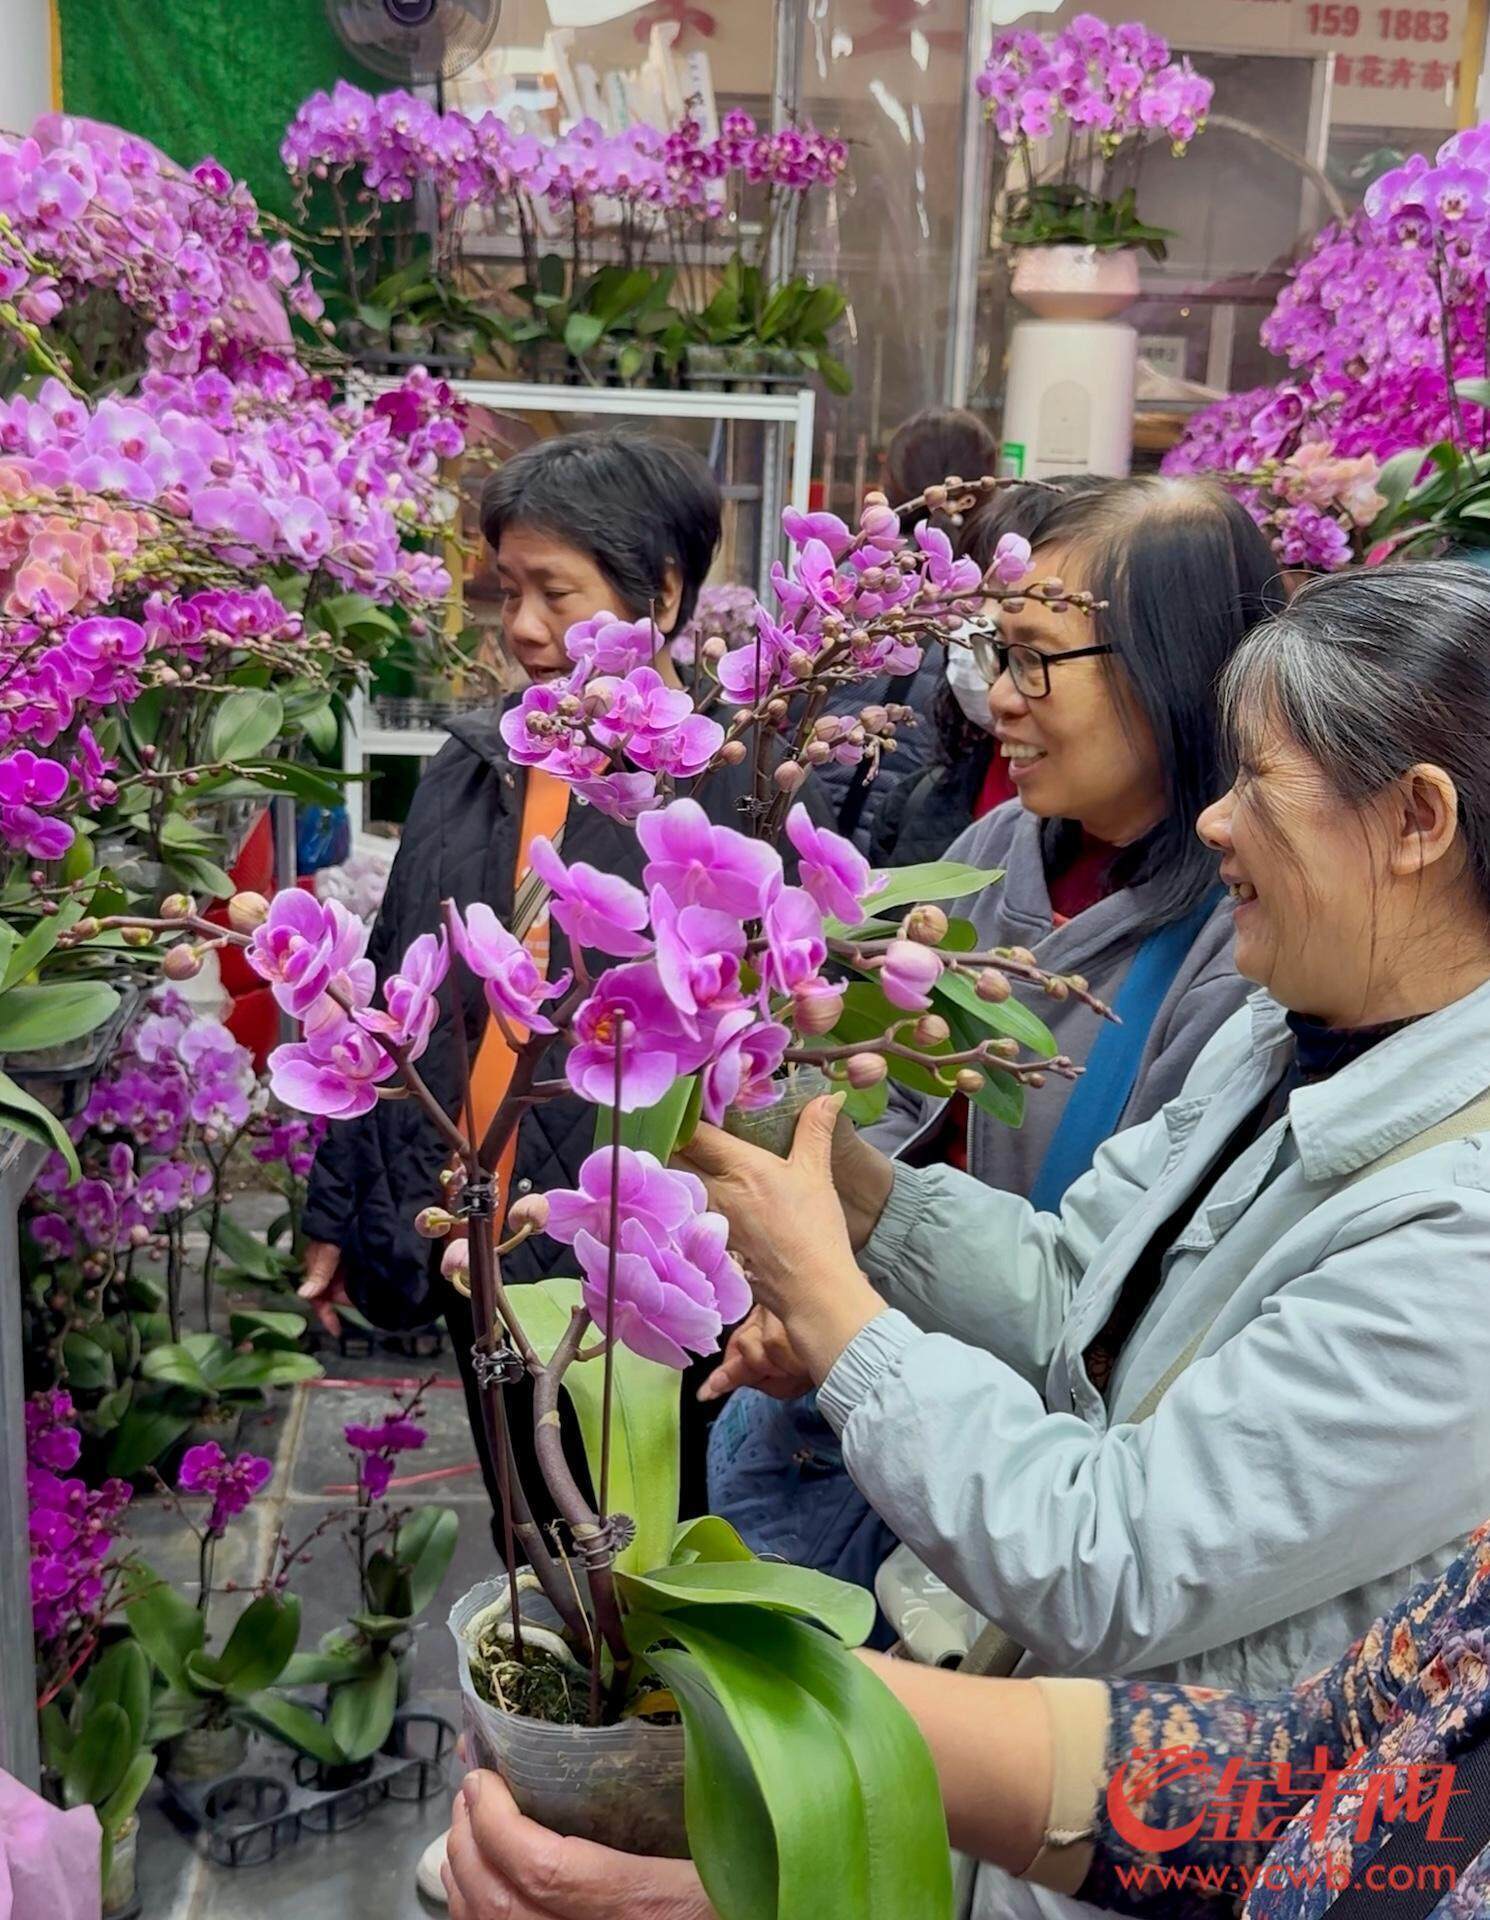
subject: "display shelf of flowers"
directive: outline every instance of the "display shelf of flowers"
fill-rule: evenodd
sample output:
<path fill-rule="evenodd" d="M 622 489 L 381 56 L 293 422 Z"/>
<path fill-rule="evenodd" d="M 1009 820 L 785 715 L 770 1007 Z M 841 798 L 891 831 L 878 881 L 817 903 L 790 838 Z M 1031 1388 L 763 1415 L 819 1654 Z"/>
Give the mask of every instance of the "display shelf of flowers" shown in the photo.
<path fill-rule="evenodd" d="M 376 371 L 396 367 L 402 354 L 443 353 L 445 371 L 468 373 L 477 359 L 494 356 L 502 372 L 537 381 L 598 387 L 688 384 L 756 390 L 819 376 L 833 392 L 847 392 L 850 380 L 828 343 L 846 308 L 838 287 L 812 285 L 789 259 L 776 264 L 772 236 L 795 235 L 799 208 L 814 190 L 830 190 L 846 169 L 846 146 L 808 126 L 762 131 L 745 111 L 726 113 L 711 140 L 691 116 L 672 129 L 637 123 L 613 135 L 588 118 L 552 135 L 486 112 L 477 119 L 397 91 L 373 97 L 343 81 L 305 100 L 286 132 L 281 153 L 297 187 L 303 219 L 317 234 L 338 284 L 334 309 L 344 342 Z M 476 226 L 510 238 L 522 273 L 515 286 L 476 286 L 462 246 Z M 421 233 L 415 215 L 416 186 L 430 188 L 436 209 L 432 233 Z"/>
<path fill-rule="evenodd" d="M 1085 13 L 1054 34 L 1014 28 L 995 32 L 985 65 L 974 82 L 1006 159 L 999 230 L 1001 244 L 1013 254 L 1012 293 L 1032 311 L 1044 317 L 1102 319 L 1122 310 L 1138 295 L 1138 251 L 1162 261 L 1170 234 L 1140 220 L 1136 202 L 1136 167 L 1144 145 L 1163 136 L 1178 156 L 1204 124 L 1214 87 L 1185 60 L 1171 61 L 1168 43 L 1138 21 L 1112 25 Z"/>
<path fill-rule="evenodd" d="M 234 1414 L 320 1369 L 302 1348 L 303 1318 L 275 1303 L 212 1314 L 219 1284 L 270 1289 L 293 1264 L 299 1191 L 320 1123 L 274 1107 L 249 1055 L 197 997 L 217 955 L 205 940 L 162 961 L 150 931 L 107 924 L 140 905 L 222 930 L 242 814 L 281 794 L 334 803 L 337 708 L 368 663 L 446 600 L 440 463 L 463 449 L 463 412 L 446 386 L 418 370 L 368 407 L 345 404 L 314 292 L 293 250 L 265 225 L 249 193 L 210 161 L 188 171 L 120 129 L 49 116 L 24 137 L 0 135 L 0 1055 L 0 1123 L 51 1154 L 25 1209 L 24 1363 L 34 1403 L 24 1446 L 18 1407 L 4 1406 L 10 1460 L 28 1457 L 37 1686 L 57 1792 L 100 1806 L 107 1848 L 121 1838 L 160 1740 L 169 1669 L 127 1625 L 129 1507 L 162 1476 L 205 1488 L 213 1464 L 230 1473 Z M 252 1621 L 197 1663 L 201 1684 L 226 1661 L 233 1706 L 280 1675 L 271 1651 L 293 1652 L 290 1595 L 267 1593 Z M 21 1074 L 60 1049 L 93 1047 L 75 1112 L 60 1115 Z M 282 1187 L 287 1203 L 273 1243 L 244 1232 L 225 1203 L 247 1170 Z M 207 1236 L 200 1321 L 183 1291 L 189 1230 Z"/>
<path fill-rule="evenodd" d="M 1048 975 L 1024 949 L 979 951 L 969 923 L 944 908 L 1000 878 L 951 861 L 875 875 L 848 841 L 811 823 L 800 790 L 829 760 L 879 762 L 911 715 L 874 702 L 847 716 L 824 711 L 835 689 L 913 667 L 924 647 L 963 644 L 964 620 L 1031 598 L 1090 612 L 1092 600 L 1032 577 L 1029 546 L 1006 537 L 986 577 L 925 520 L 904 539 L 900 513 L 968 510 L 1001 482 L 953 479 L 900 509 L 872 494 L 855 527 L 826 514 L 783 516 L 793 555 L 740 647 L 712 634 L 698 647 L 699 697 L 667 686 L 652 666 L 660 638 L 650 624 L 600 617 L 569 630 L 570 676 L 529 689 L 501 722 L 513 758 L 568 780 L 577 798 L 635 829 L 644 858 L 642 887 L 564 859 L 545 839 L 531 849 L 536 891 L 513 929 L 482 903 L 444 903 L 442 926 L 421 934 L 380 982 L 363 952 L 367 933 L 343 909 L 299 893 L 234 899 L 226 929 L 199 918 L 111 916 L 109 929 L 175 941 L 168 951 L 235 944 L 302 1031 L 270 1056 L 271 1089 L 285 1106 L 338 1123 L 392 1095 L 417 1100 L 450 1150 L 445 1176 L 415 1224 L 445 1245 L 444 1271 L 472 1297 L 483 1412 L 505 1490 L 503 1568 L 451 1611 L 471 1757 L 504 1770 L 528 1811 L 565 1831 L 693 1857 L 724 1920 L 764 1920 L 811 1903 L 827 1916 L 946 1914 L 952 1897 L 945 1827 L 930 1760 L 911 1721 L 851 1651 L 873 1622 L 872 1596 L 812 1571 L 757 1561 L 722 1520 L 677 1524 L 679 1378 L 690 1353 L 709 1353 L 751 1298 L 699 1180 L 668 1163 L 699 1118 L 730 1124 L 797 1109 L 815 1083 L 844 1091 L 861 1121 L 884 1109 L 889 1079 L 965 1097 L 1010 1123 L 1049 1074 L 1074 1072 L 1016 990 L 1093 1001 L 1084 979 Z M 481 1136 L 432 1098 L 418 1069 L 443 1000 L 460 1033 L 477 994 L 515 1052 L 512 1086 Z M 596 1107 L 596 1145 L 574 1189 L 522 1196 L 499 1220 L 492 1171 L 524 1110 L 564 1092 Z M 560 1527 L 541 1531 L 509 1441 L 507 1385 L 531 1379 L 535 1448 Z M 749 759 L 758 777 L 740 829 L 716 826 L 674 784 Z M 507 1288 L 502 1255 L 539 1231 L 572 1250 L 576 1276 Z M 547 977 L 520 937 L 542 894 L 562 939 Z M 586 1461 L 567 1458 L 556 1409 L 566 1393 L 578 1409 Z M 711 681 L 734 710 L 726 723 L 703 711 Z M 786 1722 L 805 1731 L 785 1753 L 777 1735 Z M 799 883 L 788 882 L 783 847 L 799 862 Z"/>

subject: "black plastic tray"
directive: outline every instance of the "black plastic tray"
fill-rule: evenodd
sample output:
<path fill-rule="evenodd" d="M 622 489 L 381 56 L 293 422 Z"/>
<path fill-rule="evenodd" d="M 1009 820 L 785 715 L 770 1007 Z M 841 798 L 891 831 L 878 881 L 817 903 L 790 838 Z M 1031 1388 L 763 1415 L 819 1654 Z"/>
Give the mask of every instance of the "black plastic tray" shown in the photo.
<path fill-rule="evenodd" d="M 326 1774 L 316 1761 L 256 1737 L 243 1767 L 215 1779 L 181 1781 L 166 1773 L 162 1778 L 167 1810 L 178 1825 L 196 1833 L 201 1852 L 220 1867 L 239 1868 L 265 1864 L 310 1833 L 339 1833 L 357 1825 L 386 1800 L 421 1802 L 448 1788 L 444 1764 L 456 1746 L 457 1729 L 442 1716 L 416 1701 L 398 1710 L 388 1745 L 357 1771 L 358 1778 L 332 1786 L 317 1784 Z"/>

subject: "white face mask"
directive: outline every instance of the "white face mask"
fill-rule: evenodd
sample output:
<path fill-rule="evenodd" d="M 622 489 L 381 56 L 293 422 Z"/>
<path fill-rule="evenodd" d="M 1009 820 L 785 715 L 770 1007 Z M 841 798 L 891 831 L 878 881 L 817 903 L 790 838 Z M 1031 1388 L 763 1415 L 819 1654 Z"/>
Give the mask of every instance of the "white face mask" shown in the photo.
<path fill-rule="evenodd" d="M 963 715 L 971 724 L 986 731 L 992 731 L 993 723 L 988 704 L 989 686 L 975 661 L 970 647 L 965 644 L 949 644 L 946 648 L 946 671 L 948 684 Z M 953 629 L 959 639 L 969 634 L 971 630 L 965 623 L 960 629 Z"/>

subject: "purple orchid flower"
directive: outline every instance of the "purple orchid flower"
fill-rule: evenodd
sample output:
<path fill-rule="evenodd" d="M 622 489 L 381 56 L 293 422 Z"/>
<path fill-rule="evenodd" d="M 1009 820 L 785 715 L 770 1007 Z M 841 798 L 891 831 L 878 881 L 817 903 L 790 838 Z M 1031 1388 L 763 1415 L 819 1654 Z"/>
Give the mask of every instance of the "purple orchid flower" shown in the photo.
<path fill-rule="evenodd" d="M 596 981 L 593 991 L 576 1013 L 574 1024 L 575 1044 L 567 1060 L 567 1075 L 575 1093 L 597 1105 L 609 1106 L 617 1100 L 617 1054 L 620 1058 L 619 1105 L 623 1112 L 655 1104 L 678 1078 L 700 1065 L 707 1049 L 689 1032 L 664 988 L 655 964 L 636 963 L 608 970 Z"/>
<path fill-rule="evenodd" d="M 605 873 L 586 862 L 564 863 L 547 837 L 537 836 L 529 846 L 529 864 L 532 872 L 550 889 L 550 913 L 577 946 L 621 958 L 633 958 L 651 951 L 644 931 L 648 923 L 647 901 L 641 890 L 617 876 Z"/>
<path fill-rule="evenodd" d="M 661 887 L 677 906 L 702 905 L 742 920 L 758 918 L 784 882 L 780 855 L 765 842 L 751 840 L 732 829 L 713 825 L 697 801 L 681 799 L 637 821 L 637 835 L 649 859 L 642 876 L 649 891 Z"/>
<path fill-rule="evenodd" d="M 744 929 L 735 917 L 702 906 L 677 907 L 662 887 L 653 888 L 650 901 L 658 977 L 673 1006 L 691 1022 L 702 1014 L 740 1005 L 740 968 L 746 945 Z"/>
<path fill-rule="evenodd" d="M 550 1191 L 547 1234 L 558 1243 L 572 1245 L 581 1230 L 603 1239 L 608 1236 L 613 1200 L 613 1172 L 618 1173 L 614 1203 L 619 1218 L 636 1218 L 655 1239 L 664 1240 L 676 1235 L 687 1221 L 707 1206 L 705 1190 L 697 1177 L 681 1169 L 663 1167 L 652 1153 L 621 1146 L 617 1152 L 608 1146 L 593 1151 L 580 1167 L 577 1189 Z"/>
<path fill-rule="evenodd" d="M 899 939 L 891 942 L 885 951 L 883 963 L 878 972 L 879 983 L 886 997 L 892 1004 L 910 1011 L 924 1011 L 930 1004 L 931 991 L 941 977 L 944 962 L 933 949 L 915 941 Z"/>
<path fill-rule="evenodd" d="M 853 927 L 865 918 L 864 900 L 887 884 L 888 875 L 875 876 L 868 863 L 848 839 L 828 829 L 815 826 L 806 808 L 799 803 L 790 810 L 786 825 L 787 835 L 799 855 L 801 884 L 823 913 Z"/>
<path fill-rule="evenodd" d="M 752 1009 L 742 1008 L 726 1013 L 715 1026 L 711 1044 L 711 1059 L 703 1071 L 701 1086 L 703 1115 L 712 1125 L 720 1125 L 728 1107 L 751 1110 L 774 1104 L 780 1096 L 780 1087 L 772 1079 L 780 1067 L 792 1035 L 780 1023 L 762 1019 Z"/>
<path fill-rule="evenodd" d="M 529 951 L 501 923 L 492 909 L 483 902 L 474 902 L 462 917 L 458 911 L 452 915 L 454 948 L 473 973 L 483 981 L 487 1002 L 493 1011 L 531 1032 L 552 1033 L 557 1029 L 541 1010 L 542 1003 L 565 992 L 572 977 L 567 970 L 556 982 L 545 981 Z"/>
<path fill-rule="evenodd" d="M 783 887 L 770 903 L 762 920 L 767 947 L 763 960 L 763 974 L 769 986 L 785 994 L 817 975 L 826 958 L 827 950 L 821 911 L 812 896 L 802 887 Z"/>

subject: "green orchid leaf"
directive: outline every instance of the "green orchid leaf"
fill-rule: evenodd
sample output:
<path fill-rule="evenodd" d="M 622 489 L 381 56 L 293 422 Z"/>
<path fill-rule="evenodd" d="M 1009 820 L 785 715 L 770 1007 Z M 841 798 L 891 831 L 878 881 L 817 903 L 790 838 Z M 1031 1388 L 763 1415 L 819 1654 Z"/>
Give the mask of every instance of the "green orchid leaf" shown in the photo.
<path fill-rule="evenodd" d="M 189 1656 L 202 1650 L 206 1626 L 196 1607 L 162 1580 L 145 1562 L 133 1563 L 127 1579 L 124 1612 L 133 1634 L 158 1671 L 175 1691 L 186 1691 L 185 1664 Z"/>
<path fill-rule="evenodd" d="M 112 1475 L 128 1479 L 162 1458 L 188 1431 L 192 1423 L 191 1417 L 158 1407 L 133 1405 L 124 1416 L 115 1433 L 108 1457 L 107 1470 Z"/>
<path fill-rule="evenodd" d="M 719 1562 L 700 1560 L 660 1567 L 644 1575 L 617 1573 L 617 1588 L 628 1605 L 636 1609 L 664 1616 L 677 1608 L 750 1607 L 815 1621 L 848 1646 L 861 1645 L 872 1629 L 875 1617 L 875 1599 L 868 1591 L 806 1567 L 752 1558 Z"/>
<path fill-rule="evenodd" d="M 679 1499 L 679 1452 L 681 1373 L 645 1359 L 618 1345 L 614 1354 L 613 1419 L 609 1493 L 611 1510 L 628 1513 L 636 1523 L 636 1537 L 615 1562 L 618 1570 L 637 1570 L 667 1562 L 676 1531 Z M 517 1318 L 546 1363 L 569 1328 L 572 1310 L 582 1304 L 579 1280 L 553 1279 L 508 1289 Z M 604 1363 L 598 1358 L 570 1365 L 562 1384 L 578 1415 L 593 1484 L 599 1485 Z"/>
<path fill-rule="evenodd" d="M 330 1697 L 329 1728 L 332 1737 L 349 1764 L 359 1761 L 377 1752 L 389 1737 L 397 1704 L 398 1674 L 394 1655 L 384 1651 L 365 1674 L 335 1686 Z"/>
<path fill-rule="evenodd" d="M 782 1914 L 811 1911 L 816 1920 L 949 1920 L 952 1906 L 951 1864 L 940 1794 L 931 1760 L 913 1722 L 878 1679 L 843 1647 L 807 1623 L 745 1605 L 630 1616 L 627 1640 L 673 1691 L 688 1730 L 685 1794 L 690 1846 L 706 1889 L 724 1920 L 775 1920 Z"/>
<path fill-rule="evenodd" d="M 157 1762 L 154 1753 L 146 1751 L 134 1754 L 120 1782 L 106 1802 L 98 1808 L 98 1816 L 105 1838 L 112 1840 L 117 1837 L 137 1809 L 156 1772 Z"/>
<path fill-rule="evenodd" d="M 74 1145 L 59 1119 L 37 1099 L 20 1086 L 7 1074 L 0 1072 L 0 1129 L 7 1129 L 37 1143 L 54 1149 L 61 1154 L 73 1181 L 81 1179 L 81 1170 Z"/>
<path fill-rule="evenodd" d="M 238 1619 L 216 1663 L 222 1686 L 231 1696 L 240 1697 L 261 1691 L 278 1679 L 294 1651 L 299 1632 L 300 1606 L 298 1596 L 263 1594 L 250 1603 Z"/>
<path fill-rule="evenodd" d="M 396 1557 L 407 1569 L 411 1616 L 423 1613 L 433 1601 L 449 1569 L 459 1539 L 459 1517 L 451 1508 L 425 1507 L 415 1510 L 399 1529 L 395 1545 Z"/>
<path fill-rule="evenodd" d="M 39 919 L 24 937 L 17 939 L 14 929 L 7 926 L 5 932 L 10 942 L 0 977 L 0 992 L 7 993 L 26 979 L 54 949 L 61 934 L 71 929 L 85 913 L 85 903 L 80 897 L 63 902 L 55 915 Z"/>
<path fill-rule="evenodd" d="M 327 1725 L 305 1706 L 271 1691 L 263 1691 L 235 1703 L 231 1713 L 234 1720 L 271 1736 L 329 1766 L 345 1765 L 347 1759 Z"/>
<path fill-rule="evenodd" d="M 79 1694 L 79 1719 L 85 1724 L 99 1708 L 107 1704 L 118 1706 L 126 1714 L 133 1746 L 138 1747 L 144 1740 L 149 1719 L 151 1696 L 151 1667 L 143 1648 L 132 1638 L 116 1643 L 105 1651 L 89 1669 Z"/>
<path fill-rule="evenodd" d="M 110 1018 L 120 1004 L 117 990 L 101 982 L 80 981 L 14 987 L 0 995 L 0 1054 L 8 1055 L 69 1044 L 96 1030 Z"/>
<path fill-rule="evenodd" d="M 977 1037 L 984 1038 L 989 1033 L 1013 1038 L 1025 1049 L 1044 1058 L 1054 1057 L 1059 1050 L 1055 1040 L 1038 1016 L 1017 997 L 1017 990 L 1002 1002 L 988 1002 L 978 996 L 973 981 L 964 975 L 944 972 L 932 992 L 937 1011 L 950 1018 L 953 1008 L 984 1031 Z"/>
<path fill-rule="evenodd" d="M 676 1565 L 700 1561 L 709 1562 L 750 1561 L 756 1558 L 732 1525 L 718 1516 L 708 1515 L 680 1524 L 675 1537 L 670 1563 Z"/>
<path fill-rule="evenodd" d="M 920 903 L 965 899 L 1004 879 L 1003 869 L 980 869 L 962 862 L 940 860 L 887 870 L 885 887 L 867 896 L 865 903 L 877 921 L 886 918 L 892 909 L 907 908 Z M 825 923 L 828 934 L 836 938 L 853 937 L 853 931 L 840 922 L 830 919 Z"/>
<path fill-rule="evenodd" d="M 283 706 L 279 695 L 266 689 L 239 689 L 225 695 L 216 705 L 208 732 L 206 756 L 212 763 L 233 762 L 255 759 L 280 735 L 284 722 Z"/>
<path fill-rule="evenodd" d="M 67 1759 L 62 1781 L 64 1802 L 68 1807 L 101 1805 L 113 1794 L 123 1780 L 135 1750 L 128 1718 L 120 1706 L 110 1703 L 101 1705 L 83 1725 Z"/>
<path fill-rule="evenodd" d="M 696 1115 L 695 1102 L 702 1099 L 697 1076 L 689 1075 L 676 1080 L 662 1099 L 652 1106 L 621 1115 L 621 1142 L 634 1150 L 651 1152 L 664 1166 L 670 1160 L 680 1140 L 689 1136 L 688 1117 L 691 1111 Z M 597 1148 L 609 1145 L 612 1139 L 612 1108 L 596 1107 L 595 1144 Z"/>

